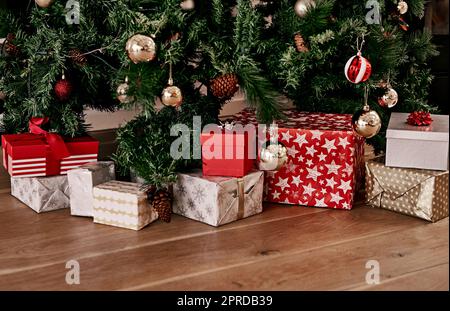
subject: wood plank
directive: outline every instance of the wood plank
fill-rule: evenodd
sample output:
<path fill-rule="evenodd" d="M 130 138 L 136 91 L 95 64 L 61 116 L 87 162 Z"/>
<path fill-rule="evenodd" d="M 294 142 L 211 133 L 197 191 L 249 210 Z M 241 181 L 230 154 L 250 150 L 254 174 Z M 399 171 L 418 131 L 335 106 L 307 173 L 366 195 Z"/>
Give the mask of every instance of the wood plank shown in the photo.
<path fill-rule="evenodd" d="M 2 270 L 0 281 L 0 289 L 32 289 L 62 290 L 85 289 L 108 290 L 129 288 L 151 283 L 166 282 L 171 279 L 248 264 L 272 257 L 288 256 L 298 252 L 305 252 L 362 239 L 368 242 L 378 235 L 424 225 L 424 221 L 382 210 L 367 208 L 358 208 L 351 212 L 331 210 L 265 223 L 259 223 L 252 226 L 240 226 L 227 230 L 212 231 L 208 234 L 189 237 L 181 240 L 164 240 L 166 242 L 136 247 L 80 258 L 77 251 L 72 252 L 73 257 L 65 257 L 66 260 L 78 259 L 81 267 L 81 284 L 74 287 L 65 284 L 65 262 L 60 262 L 33 269 L 14 271 Z M 183 225 L 189 225 L 189 221 L 184 223 L 174 223 L 171 227 L 183 232 Z M 29 256 L 40 256 L 43 250 L 36 248 L 29 250 Z M 67 252 L 67 246 L 59 245 L 60 250 Z M 281 214 L 291 209 L 281 209 L 277 211 Z M 134 245 L 139 234 L 129 242 Z M 155 231 L 149 231 L 149 235 L 158 230 L 156 226 Z M 111 243 L 110 239 L 101 243 Z M 18 260 L 17 252 L 13 260 Z M 81 241 L 77 248 L 82 248 Z M 164 232 L 159 236 L 164 238 Z"/>
<path fill-rule="evenodd" d="M 393 288 L 402 289 L 405 283 L 397 281 L 398 277 L 447 263 L 449 259 L 448 252 L 448 219 L 435 224 L 420 225 L 407 229 L 368 238 L 363 237 L 358 239 L 332 245 L 280 255 L 258 261 L 190 276 L 183 276 L 169 280 L 165 280 L 135 287 L 130 289 L 153 290 L 208 290 L 343 290 L 357 287 L 356 289 L 375 289 Z M 406 279 L 412 280 L 409 289 L 445 288 L 446 283 L 448 289 L 448 273 L 440 276 L 435 273 L 429 275 L 418 273 Z M 380 285 L 366 285 L 365 276 L 368 271 L 365 266 L 368 260 L 377 260 L 380 264 Z M 391 280 L 395 280 L 390 287 Z"/>
<path fill-rule="evenodd" d="M 77 217 L 70 217 L 70 210 L 60 210 L 41 214 L 37 214 L 10 195 L 0 194 L 0 200 L 0 255 L 0 274 L 53 264 L 57 262 L 65 262 L 72 258 L 86 258 L 104 254 L 113 253 L 120 250 L 138 248 L 142 246 L 157 244 L 182 239 L 197 237 L 208 234 L 240 228 L 246 228 L 250 230 L 255 225 L 291 218 L 298 218 L 306 215 L 325 212 L 325 209 L 277 206 L 266 208 L 264 213 L 217 228 L 213 227 L 175 215 L 170 225 L 158 221 L 138 232 L 109 226 L 94 224 L 91 218 Z"/>
<path fill-rule="evenodd" d="M 378 285 L 358 287 L 352 290 L 391 291 L 449 291 L 449 263 L 438 265 L 433 267 L 405 274 L 388 280 Z"/>

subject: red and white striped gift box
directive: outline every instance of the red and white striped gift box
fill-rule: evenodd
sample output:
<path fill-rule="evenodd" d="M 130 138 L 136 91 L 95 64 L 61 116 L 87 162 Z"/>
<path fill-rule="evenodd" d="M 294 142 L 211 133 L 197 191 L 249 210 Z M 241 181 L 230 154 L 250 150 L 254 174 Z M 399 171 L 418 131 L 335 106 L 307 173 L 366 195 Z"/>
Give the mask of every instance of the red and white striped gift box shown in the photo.
<path fill-rule="evenodd" d="M 97 162 L 98 155 L 97 153 L 95 154 L 73 155 L 66 158 L 62 159 L 61 164 L 61 174 L 67 174 L 67 171 L 77 168 L 85 164 L 93 162 Z"/>
<path fill-rule="evenodd" d="M 23 159 L 14 160 L 9 154 L 7 159 L 8 167 L 7 165 L 9 175 L 13 177 L 35 177 L 46 176 L 46 157 L 41 158 L 37 158 Z"/>
<path fill-rule="evenodd" d="M 46 142 L 43 135 L 25 134 L 2 135 L 3 161 L 3 165 L 11 177 L 35 177 L 61 175 L 67 174 L 68 171 L 90 162 L 96 162 L 98 157 L 98 150 L 99 142 L 91 137 L 87 136 L 78 138 L 66 139 L 65 143 L 70 156 L 60 159 L 54 158 L 50 147 Z"/>

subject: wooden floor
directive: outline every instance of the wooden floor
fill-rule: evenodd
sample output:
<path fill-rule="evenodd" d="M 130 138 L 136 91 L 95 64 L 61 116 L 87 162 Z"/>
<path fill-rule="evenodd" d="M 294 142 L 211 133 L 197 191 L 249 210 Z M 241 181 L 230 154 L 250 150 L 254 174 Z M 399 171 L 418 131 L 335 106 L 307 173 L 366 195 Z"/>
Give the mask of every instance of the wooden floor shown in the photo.
<path fill-rule="evenodd" d="M 435 224 L 382 210 L 358 206 L 351 212 L 299 207 L 267 206 L 264 213 L 217 229 L 176 215 L 170 224 L 155 222 L 140 232 L 94 224 L 90 218 L 71 217 L 68 209 L 38 215 L 9 195 L 7 188 L 0 191 L 0 290 L 449 290 L 449 227 L 448 218 Z M 79 285 L 66 285 L 66 262 L 73 259 L 80 263 L 81 277 Z M 366 264 L 368 260 L 377 260 L 380 265 L 380 285 L 368 285 L 365 280 L 367 271 Z"/>

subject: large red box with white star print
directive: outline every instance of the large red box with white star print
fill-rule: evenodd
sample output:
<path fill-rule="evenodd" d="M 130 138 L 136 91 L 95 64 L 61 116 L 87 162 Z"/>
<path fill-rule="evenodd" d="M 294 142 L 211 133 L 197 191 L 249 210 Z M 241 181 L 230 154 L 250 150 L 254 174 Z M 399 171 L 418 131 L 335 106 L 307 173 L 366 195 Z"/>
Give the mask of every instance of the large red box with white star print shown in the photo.
<path fill-rule="evenodd" d="M 351 122 L 352 115 L 344 114 L 334 114 L 299 112 L 295 110 L 285 110 L 286 119 L 277 121 L 278 129 L 278 140 L 288 149 L 288 162 L 278 171 L 266 172 L 265 183 L 265 200 L 269 202 L 348 210 L 352 208 L 357 186 L 362 179 L 364 172 L 363 160 L 365 139 L 353 133 Z M 258 124 L 253 110 L 247 109 L 236 115 L 236 121 L 245 124 Z"/>

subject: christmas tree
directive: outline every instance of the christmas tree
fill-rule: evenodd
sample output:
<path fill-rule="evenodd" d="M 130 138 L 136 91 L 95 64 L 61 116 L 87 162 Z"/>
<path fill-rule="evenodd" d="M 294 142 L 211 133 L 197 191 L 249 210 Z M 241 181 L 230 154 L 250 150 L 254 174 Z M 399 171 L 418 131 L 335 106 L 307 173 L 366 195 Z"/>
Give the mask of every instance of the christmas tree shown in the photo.
<path fill-rule="evenodd" d="M 66 136 L 77 136 L 85 132 L 86 128 L 83 118 L 83 112 L 86 107 L 108 110 L 114 109 L 117 104 L 111 90 L 115 84 L 117 71 L 128 63 L 122 44 L 130 33 L 141 30 L 139 23 L 140 13 L 130 10 L 125 1 L 63 1 L 41 0 L 28 1 L 19 9 L 12 10 L 2 9 L 0 13 L 0 38 L 5 38 L 0 59 L 1 74 L 0 79 L 0 90 L 4 96 L 4 107 L 3 129 L 10 133 L 28 131 L 28 122 L 31 117 L 49 117 L 48 129 Z"/>
<path fill-rule="evenodd" d="M 117 161 L 135 169 L 138 174 L 152 183 L 168 182 L 174 179 L 176 170 L 186 163 L 170 158 L 168 150 L 174 138 L 169 135 L 169 127 L 178 122 L 190 124 L 193 115 L 202 115 L 205 122 L 214 121 L 226 98 L 214 96 L 214 88 L 217 83 L 216 77 L 231 73 L 236 75 L 240 85 L 247 93 L 249 99 L 262 99 L 257 106 L 260 121 L 267 123 L 279 117 L 270 99 L 274 97 L 273 88 L 293 101 L 299 110 L 341 113 L 356 113 L 363 105 L 365 92 L 369 93 L 367 102 L 381 117 L 383 126 L 380 134 L 369 140 L 378 150 L 383 149 L 385 132 L 391 111 L 436 111 L 427 104 L 428 90 L 432 77 L 426 62 L 437 53 L 431 42 L 431 34 L 421 29 L 425 0 L 401 1 L 334 1 L 330 0 L 230 1 L 198 1 L 188 11 L 179 6 L 179 1 L 166 1 L 152 6 L 146 16 L 154 22 L 151 32 L 156 28 L 160 30 L 160 37 L 177 39 L 160 45 L 160 59 L 166 59 L 165 63 L 173 64 L 176 82 L 182 89 L 184 98 L 180 113 L 172 108 L 165 108 L 158 113 L 141 116 L 120 131 L 120 144 Z M 347 60 L 358 53 L 358 48 L 372 65 L 372 76 L 363 83 L 353 83 L 347 80 L 344 71 Z M 149 65 L 129 68 L 134 81 L 146 75 L 150 77 L 144 84 L 154 91 L 148 99 L 158 95 L 168 77 L 167 71 L 156 79 L 147 72 Z M 201 85 L 206 85 L 210 91 L 206 97 L 201 92 Z M 258 86 L 270 92 L 257 94 Z M 155 66 L 155 73 L 161 74 L 160 66 Z M 196 81 L 200 81 L 199 87 L 194 86 Z M 270 78 L 271 84 L 267 83 L 266 78 Z"/>
<path fill-rule="evenodd" d="M 0 79 L 0 89 L 6 96 L 4 126 L 8 132 L 26 131 L 27 120 L 33 116 L 50 116 L 53 129 L 64 135 L 77 135 L 85 129 L 82 112 L 85 106 L 107 109 L 140 106 L 142 113 L 118 131 L 119 148 L 114 157 L 124 174 L 131 170 L 150 184 L 160 187 L 174 181 L 178 169 L 196 164 L 191 160 L 174 158 L 169 154 L 172 143 L 183 130 L 171 135 L 174 124 L 186 124 L 194 136 L 199 134 L 192 124 L 194 116 L 200 116 L 202 124 L 217 123 L 221 107 L 231 99 L 239 86 L 245 94 L 248 103 L 255 108 L 261 123 L 269 123 L 281 117 L 278 98 L 283 94 L 293 101 L 299 110 L 354 113 L 362 108 L 366 91 L 367 102 L 381 117 L 383 125 L 381 134 L 368 141 L 379 149 L 383 149 L 384 133 L 391 111 L 435 110 L 427 104 L 428 88 L 432 78 L 426 62 L 437 53 L 431 42 L 431 34 L 422 30 L 421 19 L 424 14 L 425 0 L 344 1 L 324 0 L 259 0 L 175 0 L 91 1 L 81 1 L 79 24 L 67 22 L 66 1 L 51 1 L 47 9 L 34 4 L 20 16 L 1 12 L 2 35 L 12 34 L 7 41 L 8 49 L 0 61 L 3 73 Z M 359 49 L 365 59 L 365 70 L 359 77 L 362 68 L 352 68 L 352 74 L 344 72 L 348 60 L 357 54 Z M 163 102 L 163 109 L 156 108 L 155 102 Z M 69 84 L 61 82 L 63 71 Z M 367 71 L 371 63 L 371 76 Z"/>
<path fill-rule="evenodd" d="M 190 159 L 174 159 L 170 154 L 171 143 L 178 137 L 171 136 L 171 128 L 177 124 L 188 125 L 190 131 L 195 131 L 189 137 L 201 135 L 193 127 L 193 117 L 201 116 L 201 125 L 219 122 L 218 118 L 221 107 L 238 91 L 238 84 L 245 93 L 248 103 L 257 109 L 259 118 L 264 123 L 280 117 L 277 99 L 279 95 L 261 69 L 263 60 L 258 61 L 258 46 L 261 42 L 264 20 L 254 8 L 251 1 L 223 1 L 217 0 L 187 1 L 169 0 L 165 1 L 140 1 L 136 8 L 142 11 L 145 17 L 142 22 L 148 25 L 146 32 L 156 44 L 156 55 L 152 61 L 132 64 L 120 71 L 118 83 L 128 81 L 125 87 L 128 96 L 121 100 L 127 105 L 140 104 L 144 113 L 119 130 L 119 147 L 115 159 L 123 169 L 124 173 L 130 169 L 151 184 L 159 186 L 173 182 L 176 178 L 176 172 L 186 166 L 196 165 Z M 168 85 L 179 89 L 182 96 L 166 102 L 162 92 L 166 93 Z M 166 106 L 160 110 L 155 110 L 155 98 L 160 98 Z M 200 146 L 194 144 L 190 151 Z"/>
<path fill-rule="evenodd" d="M 354 113 L 363 106 L 365 88 L 369 89 L 368 103 L 381 117 L 383 125 L 381 133 L 368 141 L 379 150 L 384 148 L 385 132 L 391 111 L 437 111 L 428 105 L 428 91 L 432 78 L 427 61 L 438 53 L 431 42 L 432 37 L 431 33 L 423 30 L 422 20 L 426 1 L 420 0 L 401 1 L 397 0 L 372 1 L 294 0 L 268 1 L 262 0 L 257 8 L 270 22 L 265 30 L 259 47 L 261 59 L 265 59 L 265 71 L 279 90 L 293 101 L 299 110 L 339 113 Z M 362 83 L 351 83 L 345 78 L 344 71 L 347 60 L 356 54 L 361 47 L 362 56 L 369 60 L 372 69 L 370 79 Z M 398 96 L 398 101 L 386 99 L 385 95 Z"/>

